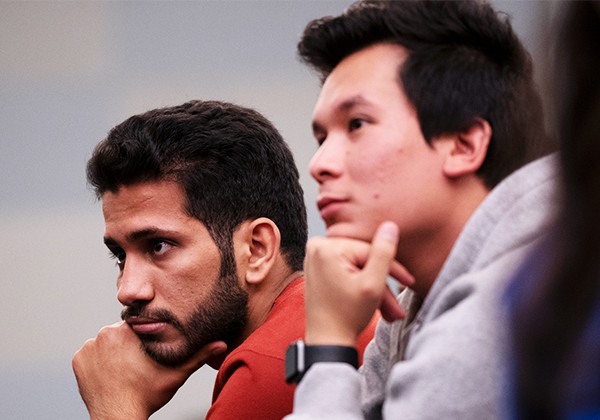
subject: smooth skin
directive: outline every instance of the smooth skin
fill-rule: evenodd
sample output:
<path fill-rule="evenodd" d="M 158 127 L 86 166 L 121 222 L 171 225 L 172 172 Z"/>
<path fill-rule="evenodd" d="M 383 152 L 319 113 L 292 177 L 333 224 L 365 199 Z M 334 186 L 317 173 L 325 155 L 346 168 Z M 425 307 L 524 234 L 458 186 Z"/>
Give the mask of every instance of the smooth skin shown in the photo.
<path fill-rule="evenodd" d="M 327 227 L 326 238 L 311 238 L 307 246 L 306 277 L 307 344 L 333 344 L 355 346 L 357 334 L 378 306 L 387 320 L 402 318 L 403 312 L 385 285 L 388 275 L 414 290 L 417 295 L 425 297 L 465 223 L 489 191 L 476 173 L 485 158 L 492 130 L 486 121 L 478 120 L 466 132 L 437 137 L 429 146 L 422 134 L 416 112 L 400 87 L 398 69 L 409 54 L 402 46 L 378 43 L 348 56 L 337 65 L 325 81 L 314 110 L 313 129 L 319 148 L 310 165 L 310 173 L 319 184 L 318 208 Z"/>
<path fill-rule="evenodd" d="M 371 244 L 361 241 L 336 238 L 315 238 L 308 243 L 305 267 L 305 277 L 317 279 L 306 292 L 307 322 L 306 342 L 310 344 L 331 344 L 355 347 L 359 335 L 369 323 L 375 311 L 379 308 L 383 317 L 390 322 L 405 317 L 405 311 L 398 303 L 386 282 L 388 274 L 403 284 L 412 286 L 414 278 L 394 259 L 398 240 L 398 227 L 392 222 L 385 222 L 379 227 Z M 337 325 L 336 329 L 327 327 L 321 330 L 320 326 Z M 330 305 L 337 301 L 339 305 Z M 309 308 L 320 308 L 315 311 Z"/>

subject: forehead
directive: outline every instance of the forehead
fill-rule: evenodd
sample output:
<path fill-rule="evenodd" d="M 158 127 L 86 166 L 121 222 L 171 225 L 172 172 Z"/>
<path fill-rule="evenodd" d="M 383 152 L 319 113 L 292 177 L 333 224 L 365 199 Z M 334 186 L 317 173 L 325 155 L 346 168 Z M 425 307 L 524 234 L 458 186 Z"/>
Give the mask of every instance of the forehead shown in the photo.
<path fill-rule="evenodd" d="M 102 197 L 102 205 L 107 233 L 112 230 L 117 231 L 112 233 L 131 231 L 141 229 L 151 226 L 162 229 L 177 230 L 184 228 L 191 224 L 200 222 L 186 214 L 184 210 L 185 200 L 185 194 L 178 184 L 166 181 L 152 181 L 125 186 L 121 186 L 117 192 L 105 192 Z"/>
<path fill-rule="evenodd" d="M 116 192 L 108 191 L 103 194 L 101 198 L 104 210 L 127 208 L 157 206 L 161 208 L 165 207 L 174 210 L 183 206 L 185 196 L 183 191 L 179 185 L 173 182 L 167 181 L 150 181 L 127 185 L 122 185 Z"/>
<path fill-rule="evenodd" d="M 315 119 L 328 110 L 336 110 L 341 111 L 346 110 L 354 104 L 362 102 L 374 103 L 375 99 L 388 101 L 394 97 L 404 97 L 399 80 L 399 68 L 408 56 L 408 52 L 403 46 L 392 44 L 376 44 L 354 53 L 342 60 L 333 70 L 324 82 L 314 113 Z"/>

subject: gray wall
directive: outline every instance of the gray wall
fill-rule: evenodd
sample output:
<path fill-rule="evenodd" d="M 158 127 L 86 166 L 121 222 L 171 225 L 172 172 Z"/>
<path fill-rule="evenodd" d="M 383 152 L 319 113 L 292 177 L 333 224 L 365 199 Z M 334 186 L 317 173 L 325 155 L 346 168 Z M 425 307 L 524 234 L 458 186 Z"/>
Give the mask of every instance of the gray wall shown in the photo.
<path fill-rule="evenodd" d="M 314 205 L 316 187 L 305 170 L 316 147 L 310 133 L 310 117 L 319 82 L 295 58 L 295 44 L 302 29 L 310 19 L 340 12 L 349 1 L 210 1 L 194 2 L 0 2 L 0 231 L 5 239 L 0 249 L 0 320 L 0 419 L 77 419 L 87 417 L 70 368 L 72 354 L 103 325 L 117 321 L 120 308 L 115 298 L 115 269 L 101 241 L 103 226 L 100 206 L 85 185 L 84 167 L 94 145 L 115 125 L 131 115 L 156 107 L 177 104 L 192 98 L 228 100 L 258 109 L 274 122 L 291 145 L 301 171 L 309 210 L 310 234 L 320 234 L 323 230 Z M 155 419 L 199 418 L 209 405 L 214 371 L 207 367 L 195 374 L 167 407 L 155 415 Z M 547 27 L 548 3 L 496 2 L 514 16 L 515 25 L 542 62 L 546 53 L 539 31 Z"/>

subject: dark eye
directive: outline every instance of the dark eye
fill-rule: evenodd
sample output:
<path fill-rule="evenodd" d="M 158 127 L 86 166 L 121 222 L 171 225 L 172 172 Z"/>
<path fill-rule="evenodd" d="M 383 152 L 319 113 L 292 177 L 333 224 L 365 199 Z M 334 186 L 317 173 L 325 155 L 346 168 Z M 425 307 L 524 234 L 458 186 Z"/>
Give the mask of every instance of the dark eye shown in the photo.
<path fill-rule="evenodd" d="M 157 255 L 161 255 L 168 251 L 168 250 L 173 246 L 168 243 L 164 241 L 160 240 L 155 242 L 152 245 L 152 252 Z"/>
<path fill-rule="evenodd" d="M 362 127 L 364 120 L 359 118 L 355 118 L 350 120 L 348 125 L 349 131 L 353 131 Z"/>
<path fill-rule="evenodd" d="M 321 146 L 325 141 L 327 137 L 327 133 L 323 128 L 319 127 L 314 127 L 313 130 L 313 135 L 316 140 L 318 144 L 318 146 Z"/>
<path fill-rule="evenodd" d="M 122 268 L 125 262 L 126 256 L 125 252 L 121 249 L 113 249 L 115 250 L 110 250 L 109 255 L 110 258 L 114 259 L 119 267 Z"/>

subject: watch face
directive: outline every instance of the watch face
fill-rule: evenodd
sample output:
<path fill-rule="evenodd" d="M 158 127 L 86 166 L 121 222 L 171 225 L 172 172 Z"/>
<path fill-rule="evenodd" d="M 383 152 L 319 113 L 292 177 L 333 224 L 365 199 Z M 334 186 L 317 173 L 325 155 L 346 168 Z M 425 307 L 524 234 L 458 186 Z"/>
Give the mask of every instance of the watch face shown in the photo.
<path fill-rule="evenodd" d="M 293 344 L 288 347 L 286 352 L 285 361 L 285 379 L 287 383 L 295 383 L 295 380 L 299 374 L 297 362 L 298 362 L 297 351 L 297 344 Z"/>

